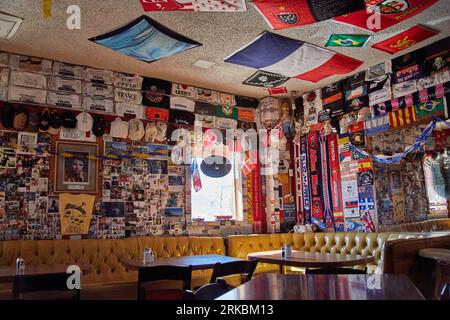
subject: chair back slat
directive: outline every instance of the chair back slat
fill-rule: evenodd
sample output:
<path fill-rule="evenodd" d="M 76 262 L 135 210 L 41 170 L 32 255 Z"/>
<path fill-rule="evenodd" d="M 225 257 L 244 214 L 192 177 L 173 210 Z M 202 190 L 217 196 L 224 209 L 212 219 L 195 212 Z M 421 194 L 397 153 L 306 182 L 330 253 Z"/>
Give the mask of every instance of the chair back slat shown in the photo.
<path fill-rule="evenodd" d="M 143 267 L 138 268 L 138 299 L 145 299 L 145 290 L 141 284 L 148 282 L 152 282 L 164 280 L 173 280 L 182 281 L 183 285 L 182 291 L 189 290 L 191 286 L 192 270 L 192 266 L 185 266 L 159 265 L 161 266 Z"/>
<path fill-rule="evenodd" d="M 220 296 L 233 289 L 235 287 L 228 285 L 223 279 L 218 279 L 216 283 L 212 283 L 206 284 L 201 287 L 194 292 L 190 291 L 190 290 L 185 292 L 185 298 L 189 300 L 212 300 Z"/>
<path fill-rule="evenodd" d="M 244 261 L 236 261 L 224 263 L 217 263 L 214 268 L 210 282 L 211 283 L 215 283 L 218 278 L 227 276 L 240 274 L 245 276 L 246 279 L 243 281 L 245 282 L 251 279 L 256 268 L 258 261 L 254 260 L 247 261 L 243 260 Z"/>

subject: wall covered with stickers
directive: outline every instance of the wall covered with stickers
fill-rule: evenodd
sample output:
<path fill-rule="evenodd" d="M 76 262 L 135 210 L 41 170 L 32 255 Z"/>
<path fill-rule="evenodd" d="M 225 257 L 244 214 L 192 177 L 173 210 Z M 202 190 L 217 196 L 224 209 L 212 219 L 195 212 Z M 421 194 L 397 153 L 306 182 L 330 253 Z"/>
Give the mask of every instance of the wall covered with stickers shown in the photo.
<path fill-rule="evenodd" d="M 61 231 L 61 212 L 68 216 L 84 204 L 95 198 L 87 233 L 81 237 L 96 238 L 119 238 L 138 235 L 180 235 L 184 234 L 225 235 L 252 231 L 252 223 L 258 220 L 259 207 L 255 207 L 253 199 L 257 199 L 259 180 L 252 166 L 247 174 L 240 177 L 240 189 L 243 195 L 243 215 L 240 221 L 225 219 L 210 222 L 191 219 L 191 165 L 176 165 L 170 160 L 175 143 L 171 143 L 171 133 L 176 129 L 185 128 L 192 138 L 195 124 L 205 129 L 212 128 L 219 130 L 256 128 L 255 116 L 259 100 L 180 84 L 173 84 L 168 81 L 67 64 L 40 58 L 4 53 L 0 54 L 0 110 L 1 114 L 0 137 L 0 239 L 58 239 L 76 235 Z M 81 195 L 80 206 L 61 201 L 64 194 Z M 70 217 L 68 221 L 80 223 L 79 219 Z"/>

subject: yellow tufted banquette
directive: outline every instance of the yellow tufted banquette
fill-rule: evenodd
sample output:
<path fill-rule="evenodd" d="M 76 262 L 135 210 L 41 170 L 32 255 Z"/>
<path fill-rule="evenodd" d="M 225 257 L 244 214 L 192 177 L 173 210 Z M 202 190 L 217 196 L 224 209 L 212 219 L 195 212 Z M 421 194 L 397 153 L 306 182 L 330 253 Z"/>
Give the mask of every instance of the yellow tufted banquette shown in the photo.
<path fill-rule="evenodd" d="M 292 244 L 294 250 L 314 252 L 348 254 L 365 256 L 370 255 L 375 256 L 377 264 L 367 266 L 369 272 L 373 272 L 380 262 L 382 248 L 384 243 L 389 240 L 399 239 L 414 238 L 418 235 L 402 233 L 343 233 L 296 233 L 274 234 L 234 235 L 228 237 L 228 255 L 246 260 L 249 253 L 261 251 L 279 250 L 284 244 L 288 243 Z M 277 271 L 279 266 L 272 264 L 258 263 L 256 273 Z M 360 266 L 361 268 L 366 266 Z"/>
<path fill-rule="evenodd" d="M 67 264 L 90 265 L 90 273 L 84 274 L 82 280 L 82 284 L 95 284 L 137 282 L 137 271 L 127 269 L 120 261 L 127 259 L 141 259 L 144 248 L 151 247 L 156 257 L 183 256 L 205 254 L 215 254 L 226 255 L 223 237 L 198 237 L 190 236 L 188 237 L 137 237 L 113 240 L 94 239 L 84 240 L 32 240 L 0 241 L 0 266 L 14 266 L 16 258 L 20 256 L 24 258 L 26 266 Z M 194 271 L 192 285 L 195 286 L 209 282 L 211 271 Z"/>

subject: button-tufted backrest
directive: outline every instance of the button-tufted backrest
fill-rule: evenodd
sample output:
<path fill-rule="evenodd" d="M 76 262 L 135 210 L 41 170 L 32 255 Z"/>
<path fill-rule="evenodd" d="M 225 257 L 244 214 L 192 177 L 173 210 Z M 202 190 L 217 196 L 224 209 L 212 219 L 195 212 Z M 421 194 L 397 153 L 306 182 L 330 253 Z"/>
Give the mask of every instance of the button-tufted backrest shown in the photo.
<path fill-rule="evenodd" d="M 248 253 L 262 251 L 279 250 L 283 244 L 291 243 L 294 250 L 314 252 L 343 254 L 347 254 L 367 256 L 370 255 L 375 257 L 377 265 L 380 262 L 383 246 L 385 242 L 389 240 L 411 238 L 417 237 L 417 235 L 402 233 L 359 233 L 344 232 L 340 233 L 311 233 L 267 234 L 239 235 L 233 235 L 228 237 L 228 255 L 246 260 Z M 258 264 L 258 271 L 276 270 L 276 265 Z"/>
<path fill-rule="evenodd" d="M 101 283 L 137 281 L 137 272 L 128 269 L 120 262 L 125 259 L 141 259 L 144 248 L 151 247 L 157 257 L 164 257 L 203 254 L 220 254 L 225 255 L 225 249 L 223 238 L 217 237 L 133 237 L 124 239 L 110 240 L 103 239 L 75 240 L 32 240 L 0 241 L 0 266 L 14 266 L 16 258 L 20 256 L 24 258 L 26 266 L 67 264 L 90 265 L 90 271 L 83 278 L 83 283 Z"/>

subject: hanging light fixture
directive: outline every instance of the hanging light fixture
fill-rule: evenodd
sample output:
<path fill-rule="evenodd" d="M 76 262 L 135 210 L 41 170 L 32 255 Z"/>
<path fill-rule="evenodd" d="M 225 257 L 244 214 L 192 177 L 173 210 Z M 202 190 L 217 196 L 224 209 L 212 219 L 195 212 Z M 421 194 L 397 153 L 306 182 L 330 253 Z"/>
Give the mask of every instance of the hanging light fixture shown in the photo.
<path fill-rule="evenodd" d="M 222 156 L 209 156 L 203 160 L 200 166 L 201 170 L 206 176 L 214 178 L 220 178 L 226 176 L 231 170 L 231 163 L 226 157 Z"/>

